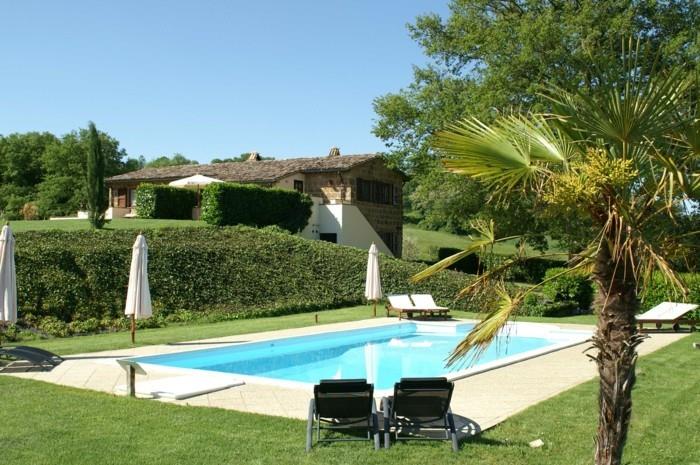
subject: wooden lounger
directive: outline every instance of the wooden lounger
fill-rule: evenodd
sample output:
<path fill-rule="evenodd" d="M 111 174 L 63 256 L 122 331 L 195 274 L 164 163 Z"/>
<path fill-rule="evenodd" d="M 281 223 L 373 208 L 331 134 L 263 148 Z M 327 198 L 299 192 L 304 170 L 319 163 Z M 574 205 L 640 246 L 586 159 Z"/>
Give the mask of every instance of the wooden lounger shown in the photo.
<path fill-rule="evenodd" d="M 686 315 L 699 307 L 695 304 L 664 302 L 644 313 L 637 316 L 636 318 L 640 331 L 644 331 L 644 323 L 655 324 L 656 329 L 660 329 L 664 324 L 671 324 L 674 331 L 678 331 L 681 324 L 688 324 L 692 332 L 697 324 L 697 320 L 690 318 L 686 318 Z"/>
<path fill-rule="evenodd" d="M 438 306 L 435 302 L 431 294 L 415 294 L 410 296 L 412 300 L 416 307 L 421 308 L 427 314 L 440 316 L 444 318 L 449 318 L 449 308 L 447 307 Z"/>
<path fill-rule="evenodd" d="M 449 309 L 445 307 L 440 307 L 433 304 L 432 306 L 426 306 L 414 305 L 414 303 L 408 295 L 392 295 L 387 296 L 388 302 L 386 305 L 386 315 L 389 316 L 391 312 L 396 312 L 400 320 L 404 315 L 411 319 L 417 314 L 419 316 L 440 316 L 445 318 L 449 317 Z M 428 295 L 431 301 L 432 301 L 432 297 Z"/>
<path fill-rule="evenodd" d="M 413 318 L 413 314 L 420 311 L 416 308 L 411 301 L 408 295 L 389 295 L 387 297 L 388 301 L 386 305 L 386 316 L 389 317 L 391 312 L 396 312 L 400 320 L 404 314 L 410 319 Z"/>

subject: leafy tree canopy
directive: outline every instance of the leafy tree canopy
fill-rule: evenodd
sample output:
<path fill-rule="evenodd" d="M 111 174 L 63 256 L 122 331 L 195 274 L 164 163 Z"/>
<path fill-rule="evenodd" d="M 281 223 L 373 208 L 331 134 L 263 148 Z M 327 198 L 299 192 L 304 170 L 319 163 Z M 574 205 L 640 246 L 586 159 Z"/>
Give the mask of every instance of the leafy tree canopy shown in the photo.
<path fill-rule="evenodd" d="M 81 129 L 59 137 L 47 132 L 16 133 L 0 137 L 0 212 L 7 220 L 20 218 L 20 211 L 26 203 L 37 203 L 40 217 L 75 214 L 76 210 L 85 208 L 87 199 L 86 182 L 86 167 L 88 144 L 88 129 Z M 140 168 L 143 164 L 139 159 L 127 158 L 127 154 L 116 139 L 103 132 L 97 132 L 105 158 L 105 176 L 110 176 Z"/>
<path fill-rule="evenodd" d="M 170 166 L 187 165 L 191 165 L 198 164 L 197 161 L 186 158 L 183 154 L 179 153 L 175 153 L 172 157 L 164 156 L 158 157 L 152 160 L 145 163 L 144 167 L 151 168 L 166 167 Z"/>
<path fill-rule="evenodd" d="M 543 2 L 538 0 L 451 0 L 449 17 L 443 18 L 436 14 L 421 15 L 409 28 L 410 35 L 423 49 L 430 61 L 427 65 L 414 68 L 414 81 L 406 88 L 377 98 L 373 105 L 378 116 L 373 131 L 390 149 L 389 158 L 394 165 L 409 173 L 419 173 L 432 169 L 433 154 L 427 143 L 428 136 L 448 123 L 469 115 L 490 122 L 502 111 L 524 107 L 532 111 L 547 111 L 547 104 L 538 93 L 545 81 L 569 91 L 595 92 L 601 70 L 607 75 L 624 74 L 616 59 L 623 37 L 642 37 L 647 43 L 647 60 L 653 60 L 658 54 L 664 66 L 679 64 L 700 70 L 697 30 L 700 25 L 700 4 L 694 0 L 662 2 L 646 0 L 564 0 Z M 640 69 L 649 69 L 648 63 L 640 63 Z"/>

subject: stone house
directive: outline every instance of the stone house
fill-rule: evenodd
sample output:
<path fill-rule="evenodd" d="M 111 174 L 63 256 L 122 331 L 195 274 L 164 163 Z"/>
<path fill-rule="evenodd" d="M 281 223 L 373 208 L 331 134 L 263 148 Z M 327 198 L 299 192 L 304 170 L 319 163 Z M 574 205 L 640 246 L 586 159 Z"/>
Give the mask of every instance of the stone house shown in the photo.
<path fill-rule="evenodd" d="M 317 239 L 364 248 L 375 242 L 382 252 L 401 257 L 403 232 L 402 223 L 402 188 L 405 177 L 401 172 L 388 168 L 380 154 L 340 155 L 338 148 L 332 148 L 328 156 L 320 157 L 271 160 L 261 160 L 257 153 L 253 153 L 246 162 L 223 163 L 204 165 L 186 165 L 158 168 L 148 168 L 111 177 L 105 180 L 109 191 L 109 205 L 108 216 L 113 218 L 134 216 L 135 191 L 140 183 L 166 184 L 175 180 L 198 174 L 227 182 L 250 183 L 263 186 L 297 190 L 309 194 L 315 204 L 308 225 L 300 234 L 308 239 Z M 192 217 L 198 217 L 198 211 L 194 211 Z"/>

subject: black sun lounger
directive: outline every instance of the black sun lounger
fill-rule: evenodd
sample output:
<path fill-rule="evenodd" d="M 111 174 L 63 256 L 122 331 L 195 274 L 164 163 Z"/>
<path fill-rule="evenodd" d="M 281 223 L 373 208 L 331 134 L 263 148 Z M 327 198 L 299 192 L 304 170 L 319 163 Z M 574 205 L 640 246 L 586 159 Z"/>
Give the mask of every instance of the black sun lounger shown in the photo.
<path fill-rule="evenodd" d="M 49 370 L 63 362 L 63 358 L 51 352 L 34 347 L 24 346 L 17 346 L 13 347 L 4 347 L 0 348 L 0 356 L 4 356 L 19 360 L 28 362 L 28 364 L 24 364 L 25 367 L 30 368 L 40 368 Z"/>
<path fill-rule="evenodd" d="M 368 384 L 365 379 L 351 379 L 349 380 L 322 380 L 314 388 L 314 397 L 310 402 L 307 428 L 306 451 L 310 451 L 312 447 L 314 426 L 317 433 L 317 442 L 365 440 L 374 440 L 375 449 L 380 449 L 380 441 L 376 408 L 373 396 L 374 389 L 372 384 Z M 321 429 L 328 430 L 351 430 L 366 431 L 367 438 L 321 438 Z"/>
<path fill-rule="evenodd" d="M 451 440 L 453 451 L 457 452 L 459 448 L 453 416 L 450 409 L 450 403 L 454 385 L 445 378 L 402 378 L 400 382 L 395 384 L 393 397 L 383 399 L 385 447 L 390 448 L 391 431 L 397 440 L 421 439 L 426 440 Z M 445 430 L 445 439 L 414 435 L 422 430 Z M 399 435 L 399 433 L 412 433 L 409 435 Z"/>

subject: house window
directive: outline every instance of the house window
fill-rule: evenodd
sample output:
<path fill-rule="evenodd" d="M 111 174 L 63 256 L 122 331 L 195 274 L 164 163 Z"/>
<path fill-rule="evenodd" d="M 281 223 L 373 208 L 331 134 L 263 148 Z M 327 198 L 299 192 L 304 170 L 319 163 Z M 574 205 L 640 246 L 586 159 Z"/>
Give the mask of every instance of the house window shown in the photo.
<path fill-rule="evenodd" d="M 393 186 L 390 184 L 378 181 L 372 181 L 359 178 L 357 180 L 357 201 L 363 201 L 384 204 L 392 204 L 394 199 Z"/>
<path fill-rule="evenodd" d="M 319 238 L 321 239 L 320 240 L 333 243 L 337 243 L 337 234 L 335 233 L 320 233 Z"/>
<path fill-rule="evenodd" d="M 303 193 L 304 191 L 304 185 L 303 181 L 299 180 L 294 180 L 293 187 L 294 185 L 294 190 L 299 191 L 297 192 Z"/>

